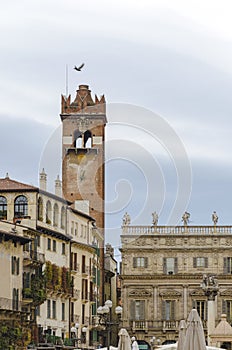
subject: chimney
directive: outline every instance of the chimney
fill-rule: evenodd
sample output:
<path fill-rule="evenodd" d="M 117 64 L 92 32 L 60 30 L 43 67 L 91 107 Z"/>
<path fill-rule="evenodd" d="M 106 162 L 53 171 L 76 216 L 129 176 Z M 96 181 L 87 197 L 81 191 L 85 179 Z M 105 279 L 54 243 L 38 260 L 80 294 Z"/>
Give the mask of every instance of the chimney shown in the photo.
<path fill-rule="evenodd" d="M 40 189 L 46 191 L 47 189 L 47 173 L 46 175 L 45 171 L 43 167 L 41 174 L 40 172 L 40 181 L 39 185 Z"/>
<path fill-rule="evenodd" d="M 59 177 L 59 175 L 57 175 L 57 179 L 55 181 L 55 195 L 61 197 L 62 199 L 62 183 Z"/>

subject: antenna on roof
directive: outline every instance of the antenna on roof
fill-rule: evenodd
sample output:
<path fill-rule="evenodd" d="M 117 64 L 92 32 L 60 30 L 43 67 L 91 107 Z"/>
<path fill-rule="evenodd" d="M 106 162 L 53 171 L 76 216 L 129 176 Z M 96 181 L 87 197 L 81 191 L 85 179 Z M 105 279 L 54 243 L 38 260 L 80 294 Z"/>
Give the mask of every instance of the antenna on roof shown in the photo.
<path fill-rule="evenodd" d="M 68 64 L 66 64 L 66 74 L 65 72 L 66 79 L 65 77 L 66 83 L 66 98 L 68 95 Z"/>

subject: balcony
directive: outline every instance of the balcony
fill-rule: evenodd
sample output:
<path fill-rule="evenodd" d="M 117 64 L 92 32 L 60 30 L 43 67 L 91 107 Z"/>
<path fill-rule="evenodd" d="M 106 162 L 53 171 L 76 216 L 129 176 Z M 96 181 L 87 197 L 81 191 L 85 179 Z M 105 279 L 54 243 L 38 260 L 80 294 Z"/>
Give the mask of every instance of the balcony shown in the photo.
<path fill-rule="evenodd" d="M 44 264 L 45 262 L 45 255 L 36 251 L 30 250 L 32 251 L 24 251 L 23 254 L 24 261 L 26 265 L 28 265 L 32 263 Z"/>
<path fill-rule="evenodd" d="M 76 289 L 73 289 L 72 292 L 72 296 L 71 294 L 72 299 L 76 300 L 80 299 L 80 290 Z"/>
<path fill-rule="evenodd" d="M 164 333 L 169 332 L 179 332 L 179 320 L 162 320 L 158 321 L 150 320 L 135 320 L 130 322 L 130 326 L 133 332 L 140 331 L 146 332 L 151 331 L 160 331 Z M 204 330 L 208 329 L 207 328 L 207 322 L 208 321 L 204 320 L 202 322 Z"/>

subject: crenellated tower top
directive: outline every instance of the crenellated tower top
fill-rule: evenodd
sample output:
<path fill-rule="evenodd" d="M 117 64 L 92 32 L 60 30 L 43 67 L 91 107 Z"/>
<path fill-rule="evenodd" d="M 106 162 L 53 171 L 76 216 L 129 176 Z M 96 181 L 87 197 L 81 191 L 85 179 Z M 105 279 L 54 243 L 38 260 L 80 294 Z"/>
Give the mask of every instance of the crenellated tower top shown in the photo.
<path fill-rule="evenodd" d="M 72 103 L 71 100 L 71 94 L 67 97 L 63 95 L 62 94 L 61 109 L 61 116 L 62 120 L 65 116 L 65 115 L 76 114 L 104 114 L 106 113 L 105 104 L 105 98 L 103 94 L 99 99 L 95 94 L 95 102 L 92 98 L 91 94 L 91 90 L 89 90 L 89 86 L 87 85 L 81 84 L 83 85 L 79 85 L 79 89 L 76 91 L 76 95 L 75 99 Z"/>

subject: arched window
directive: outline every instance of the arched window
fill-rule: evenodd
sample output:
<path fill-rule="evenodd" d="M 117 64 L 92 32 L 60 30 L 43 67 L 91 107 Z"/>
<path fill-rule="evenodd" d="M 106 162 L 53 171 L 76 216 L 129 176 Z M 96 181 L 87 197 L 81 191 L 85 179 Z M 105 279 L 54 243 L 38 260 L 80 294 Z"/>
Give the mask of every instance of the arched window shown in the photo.
<path fill-rule="evenodd" d="M 87 148 L 91 148 L 92 146 L 92 135 L 90 131 L 88 129 L 84 134 L 84 147 Z"/>
<path fill-rule="evenodd" d="M 39 197 L 38 200 L 38 220 L 43 221 L 43 201 L 41 197 Z"/>
<path fill-rule="evenodd" d="M 82 135 L 80 131 L 79 130 L 75 130 L 73 135 L 74 141 L 74 147 L 79 148 L 83 148 L 83 144 Z"/>
<path fill-rule="evenodd" d="M 65 228 L 66 218 L 66 211 L 64 205 L 61 210 L 61 228 L 64 229 Z"/>
<path fill-rule="evenodd" d="M 49 201 L 47 201 L 46 206 L 46 223 L 51 224 L 52 216 L 52 211 L 51 202 Z"/>
<path fill-rule="evenodd" d="M 0 219 L 5 219 L 6 221 L 7 217 L 7 200 L 4 196 L 0 196 Z"/>
<path fill-rule="evenodd" d="M 21 195 L 17 197 L 16 198 L 14 204 L 14 217 L 16 218 L 20 218 L 24 217 L 28 215 L 28 201 L 26 197 L 22 195 Z"/>
<path fill-rule="evenodd" d="M 54 226 L 58 226 L 59 210 L 58 206 L 55 202 L 53 210 L 53 224 Z"/>

